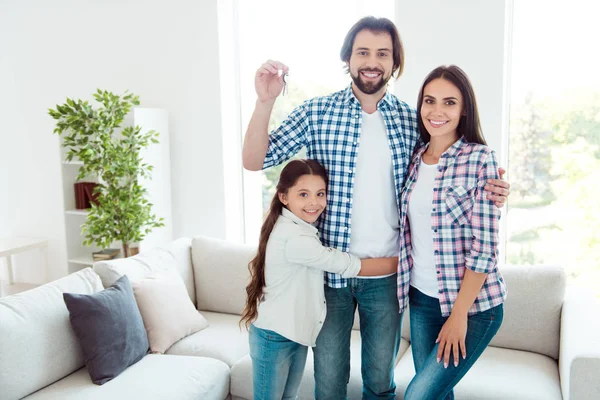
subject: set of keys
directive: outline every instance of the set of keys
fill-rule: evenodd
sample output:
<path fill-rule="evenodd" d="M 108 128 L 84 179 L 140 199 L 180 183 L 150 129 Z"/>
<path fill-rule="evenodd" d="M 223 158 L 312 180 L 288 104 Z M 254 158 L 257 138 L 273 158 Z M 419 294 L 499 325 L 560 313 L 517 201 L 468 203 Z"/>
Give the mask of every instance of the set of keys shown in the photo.
<path fill-rule="evenodd" d="M 287 81 L 288 73 L 283 73 L 283 70 L 282 73 L 282 80 L 284 85 L 282 93 L 283 97 L 284 96 L 288 93 Z"/>

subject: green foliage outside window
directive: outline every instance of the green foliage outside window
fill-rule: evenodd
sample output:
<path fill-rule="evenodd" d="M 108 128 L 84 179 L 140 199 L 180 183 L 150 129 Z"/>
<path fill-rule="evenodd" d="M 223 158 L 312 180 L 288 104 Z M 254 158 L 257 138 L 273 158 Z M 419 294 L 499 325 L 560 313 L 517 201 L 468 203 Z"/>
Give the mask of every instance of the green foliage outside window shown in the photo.
<path fill-rule="evenodd" d="M 509 145 L 509 179 L 511 183 L 511 195 L 509 199 L 507 261 L 512 264 L 534 264 L 557 263 L 565 266 L 570 280 L 591 288 L 600 296 L 600 157 L 600 95 L 589 90 L 580 89 L 560 95 L 560 102 L 529 96 L 524 106 L 510 110 L 512 115 Z"/>

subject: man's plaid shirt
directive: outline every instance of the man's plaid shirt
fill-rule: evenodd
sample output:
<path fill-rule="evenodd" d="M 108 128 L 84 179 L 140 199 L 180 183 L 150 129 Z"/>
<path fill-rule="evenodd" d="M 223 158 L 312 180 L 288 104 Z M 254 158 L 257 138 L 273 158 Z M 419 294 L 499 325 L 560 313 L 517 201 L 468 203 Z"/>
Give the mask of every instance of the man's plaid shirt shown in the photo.
<path fill-rule="evenodd" d="M 463 139 L 458 139 L 440 158 L 435 182 L 431 218 L 440 304 L 442 316 L 449 316 L 460 289 L 466 267 L 475 272 L 488 274 L 486 279 L 474 303 L 469 311 L 469 315 L 489 309 L 502 303 L 507 295 L 504 281 L 497 267 L 500 210 L 486 196 L 483 189 L 487 179 L 498 179 L 498 169 L 495 153 L 487 146 L 467 142 Z M 398 294 L 400 310 L 404 310 L 408 303 L 408 297 L 412 264 L 411 253 L 411 236 L 408 215 L 408 203 L 418 175 L 418 166 L 422 155 L 426 149 L 427 145 L 420 148 L 415 152 L 409 170 L 401 201 L 401 238 L 398 277 Z"/>
<path fill-rule="evenodd" d="M 324 245 L 348 252 L 350 242 L 353 190 L 362 121 L 360 104 L 349 86 L 345 89 L 327 96 L 314 98 L 297 107 L 280 126 L 270 134 L 268 150 L 263 165 L 263 169 L 281 164 L 297 153 L 303 147 L 307 147 L 307 158 L 319 161 L 327 169 L 329 179 L 327 207 L 317 224 Z M 397 204 L 400 208 L 400 196 L 411 156 L 419 139 L 416 114 L 415 110 L 391 94 L 387 92 L 378 105 L 385 122 L 392 159 Z M 338 288 L 346 286 L 346 280 L 337 274 L 326 273 L 326 282 L 331 287 Z M 378 194 L 373 193 L 375 207 Z"/>

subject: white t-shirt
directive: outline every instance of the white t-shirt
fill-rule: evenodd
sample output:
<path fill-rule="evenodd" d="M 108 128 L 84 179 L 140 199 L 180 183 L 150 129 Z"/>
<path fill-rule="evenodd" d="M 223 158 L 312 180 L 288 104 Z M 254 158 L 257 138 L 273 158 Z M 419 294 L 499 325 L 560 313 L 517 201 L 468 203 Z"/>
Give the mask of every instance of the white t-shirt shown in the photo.
<path fill-rule="evenodd" d="M 430 165 L 424 163 L 421 158 L 419 166 L 417 180 L 411 193 L 408 208 L 408 217 L 410 225 L 411 239 L 412 246 L 411 251 L 411 257 L 413 261 L 413 267 L 411 273 L 411 280 L 410 284 L 426 295 L 437 298 L 439 298 L 434 252 L 433 238 L 431 222 L 431 214 L 433 199 L 433 191 L 438 164 Z"/>
<path fill-rule="evenodd" d="M 399 254 L 399 211 L 397 206 L 394 181 L 391 151 L 388 142 L 387 131 L 382 113 L 378 110 L 372 114 L 368 114 L 362 111 L 362 126 L 357 161 L 352 202 L 352 229 L 349 252 L 361 258 L 393 257 Z M 378 278 L 378 277 L 360 277 L 359 278 Z"/>

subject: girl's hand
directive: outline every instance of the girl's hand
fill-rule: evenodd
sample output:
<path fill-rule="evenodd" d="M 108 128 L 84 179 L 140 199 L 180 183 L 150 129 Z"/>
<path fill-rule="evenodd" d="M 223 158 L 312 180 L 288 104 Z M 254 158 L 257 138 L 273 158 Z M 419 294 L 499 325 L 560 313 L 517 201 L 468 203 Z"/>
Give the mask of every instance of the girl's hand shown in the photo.
<path fill-rule="evenodd" d="M 438 364 L 444 357 L 444 367 L 447 368 L 449 364 L 451 355 L 453 355 L 455 367 L 458 366 L 459 360 L 459 348 L 463 358 L 466 358 L 466 348 L 465 341 L 468 322 L 468 318 L 467 314 L 456 314 L 452 313 L 442 328 L 435 343 L 439 343 L 437 358 Z"/>
<path fill-rule="evenodd" d="M 369 258 L 361 259 L 361 269 L 358 276 L 378 276 L 392 274 L 397 272 L 398 264 L 398 256 L 394 257 L 374 258 Z"/>

